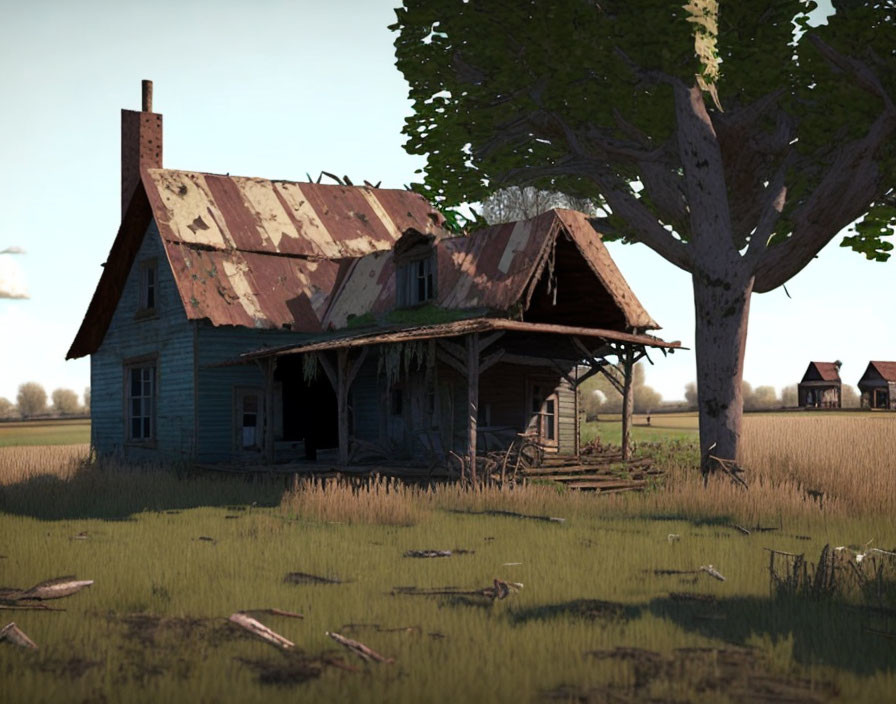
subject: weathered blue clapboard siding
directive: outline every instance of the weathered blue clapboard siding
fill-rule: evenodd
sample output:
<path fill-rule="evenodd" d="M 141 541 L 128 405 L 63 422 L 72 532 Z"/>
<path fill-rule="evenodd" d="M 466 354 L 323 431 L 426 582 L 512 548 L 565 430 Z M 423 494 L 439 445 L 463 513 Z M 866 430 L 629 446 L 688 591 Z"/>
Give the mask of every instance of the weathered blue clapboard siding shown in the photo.
<path fill-rule="evenodd" d="M 267 346 L 272 347 L 301 344 L 309 336 L 286 331 L 225 326 L 216 327 L 202 320 L 197 325 L 197 360 L 198 382 L 197 406 L 198 444 L 197 460 L 204 462 L 218 462 L 236 459 L 239 455 L 236 446 L 235 390 L 242 387 L 264 389 L 264 377 L 260 367 L 254 363 L 231 366 L 214 366 L 221 363 L 238 359 L 241 354 Z"/>
<path fill-rule="evenodd" d="M 129 460 L 186 460 L 192 457 L 195 445 L 193 430 L 193 327 L 187 319 L 154 221 L 148 228 L 101 346 L 91 357 L 91 386 L 92 444 L 99 454 L 118 454 Z M 139 446 L 126 441 L 126 389 L 124 369 L 128 359 L 157 354 L 156 439 L 152 446 Z M 140 296 L 140 262 L 154 258 L 157 264 L 156 315 L 150 318 L 136 318 Z"/>

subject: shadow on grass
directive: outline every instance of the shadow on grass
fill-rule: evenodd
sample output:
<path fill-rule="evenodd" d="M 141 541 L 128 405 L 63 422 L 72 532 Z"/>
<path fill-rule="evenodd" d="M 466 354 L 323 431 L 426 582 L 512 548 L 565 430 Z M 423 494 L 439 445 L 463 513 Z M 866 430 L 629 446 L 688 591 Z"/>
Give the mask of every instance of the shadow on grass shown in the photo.
<path fill-rule="evenodd" d="M 184 477 L 168 469 L 104 469 L 88 466 L 78 471 L 72 478 L 66 480 L 51 474 L 34 476 L 24 481 L 0 487 L 0 512 L 46 520 L 94 519 L 111 520 L 126 520 L 134 514 L 146 511 L 184 510 L 201 507 L 221 507 L 251 505 L 278 506 L 284 492 L 283 482 L 251 482 L 241 478 Z"/>
<path fill-rule="evenodd" d="M 687 599 L 678 594 L 650 601 L 646 608 L 654 615 L 671 620 L 684 629 L 736 645 L 746 645 L 752 637 L 769 637 L 774 641 L 793 638 L 793 660 L 804 665 L 827 665 L 865 676 L 880 671 L 896 671 L 896 650 L 892 646 L 893 641 L 872 632 L 868 628 L 881 630 L 881 617 L 838 601 L 789 598 L 736 597 L 724 599 Z"/>
<path fill-rule="evenodd" d="M 599 623 L 636 620 L 646 614 L 669 620 L 685 630 L 738 647 L 754 646 L 753 639 L 767 637 L 776 642 L 792 638 L 792 658 L 801 665 L 826 665 L 865 676 L 878 672 L 896 672 L 896 652 L 889 638 L 868 630 L 872 628 L 892 632 L 896 618 L 890 618 L 888 626 L 873 612 L 834 601 L 785 598 L 738 597 L 723 599 L 703 594 L 671 594 L 644 604 L 629 604 L 583 599 L 511 610 L 508 615 L 513 624 L 521 625 L 534 620 L 582 619 Z"/>

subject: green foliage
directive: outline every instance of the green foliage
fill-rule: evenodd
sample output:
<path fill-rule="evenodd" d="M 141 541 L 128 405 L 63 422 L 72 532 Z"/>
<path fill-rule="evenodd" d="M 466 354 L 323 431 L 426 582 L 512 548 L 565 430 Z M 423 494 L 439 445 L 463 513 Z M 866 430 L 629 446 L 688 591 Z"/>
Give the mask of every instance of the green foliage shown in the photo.
<path fill-rule="evenodd" d="M 695 0 L 685 5 L 656 0 L 635 3 L 613 0 L 592 3 L 581 0 L 529 1 L 406 0 L 397 12 L 396 64 L 409 82 L 414 111 L 404 127 L 407 152 L 426 156 L 425 180 L 415 188 L 442 208 L 482 200 L 502 186 L 531 184 L 604 203 L 611 191 L 625 192 L 686 243 L 693 237 L 689 217 L 669 213 L 668 190 L 654 188 L 657 167 L 687 200 L 676 133 L 679 127 L 671 85 L 699 83 L 704 90 L 707 110 L 719 132 L 737 250 L 751 237 L 771 183 L 782 173 L 787 192 L 782 214 L 769 236 L 777 245 L 822 220 L 832 232 L 809 253 L 786 254 L 806 262 L 829 238 L 858 218 L 865 217 L 843 244 L 882 262 L 893 246 L 884 240 L 896 230 L 893 196 L 896 182 L 896 139 L 877 141 L 872 156 L 855 168 L 877 170 L 873 187 L 849 194 L 839 208 L 813 196 L 850 145 L 873 129 L 896 96 L 896 26 L 890 1 L 835 2 L 836 13 L 819 26 L 809 26 L 809 16 L 817 6 L 813 0 L 762 0 L 754 2 Z M 605 236 L 640 239 L 642 225 L 613 211 Z M 842 57 L 823 56 L 820 40 Z M 769 101 L 763 111 L 750 112 L 758 101 Z M 648 159 L 631 156 L 637 150 L 653 154 Z"/>

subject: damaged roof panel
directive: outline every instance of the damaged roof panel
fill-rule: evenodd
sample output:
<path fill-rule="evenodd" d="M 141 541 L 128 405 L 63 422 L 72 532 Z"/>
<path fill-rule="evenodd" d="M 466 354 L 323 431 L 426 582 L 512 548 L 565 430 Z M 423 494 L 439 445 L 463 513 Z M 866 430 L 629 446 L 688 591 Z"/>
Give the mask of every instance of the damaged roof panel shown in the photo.
<path fill-rule="evenodd" d="M 411 192 L 348 186 L 290 182 L 162 169 L 148 169 L 144 178 L 144 184 L 163 238 L 218 248 L 329 258 L 354 257 L 390 247 L 406 227 L 413 227 L 427 234 L 441 235 L 443 219 L 420 195 Z"/>
<path fill-rule="evenodd" d="M 208 319 L 217 325 L 235 325 L 251 327 L 278 328 L 286 327 L 298 331 L 319 331 L 328 299 L 343 263 L 337 260 L 310 260 L 271 255 L 264 253 L 199 249 L 188 245 L 167 242 L 166 249 L 189 319 Z"/>
<path fill-rule="evenodd" d="M 587 217 L 574 211 L 552 210 L 529 220 L 493 226 L 472 233 L 468 236 L 444 238 L 434 242 L 437 260 L 436 293 L 435 306 L 452 310 L 484 310 L 505 314 L 527 307 L 533 288 L 540 280 L 558 236 L 564 232 L 574 243 L 621 313 L 630 329 L 659 329 L 628 286 Z M 343 328 L 353 317 L 369 313 L 381 316 L 396 307 L 395 267 L 391 251 L 372 254 L 358 260 L 347 272 L 346 280 L 336 294 L 324 321 L 325 327 Z"/>

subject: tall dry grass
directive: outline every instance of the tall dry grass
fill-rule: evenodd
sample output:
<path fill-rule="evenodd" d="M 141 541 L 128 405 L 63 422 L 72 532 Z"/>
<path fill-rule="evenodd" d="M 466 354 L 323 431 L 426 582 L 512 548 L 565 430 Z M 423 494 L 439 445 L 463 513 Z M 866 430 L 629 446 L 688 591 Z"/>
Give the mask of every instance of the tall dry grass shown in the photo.
<path fill-rule="evenodd" d="M 749 489 L 745 491 L 720 474 L 705 486 L 701 476 L 691 464 L 672 460 L 666 467 L 671 471 L 666 489 L 646 497 L 636 508 L 654 513 L 682 515 L 690 518 L 728 516 L 751 525 L 787 518 L 831 518 L 884 517 L 896 515 L 896 416 L 863 414 L 823 415 L 771 414 L 745 417 L 739 464 L 745 468 Z M 627 496 L 612 501 L 630 510 L 634 507 Z"/>
<path fill-rule="evenodd" d="M 0 486 L 9 485 L 24 482 L 42 476 L 51 476 L 64 480 L 71 480 L 89 457 L 90 448 L 88 444 L 69 445 L 19 446 L 0 447 Z"/>

